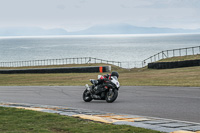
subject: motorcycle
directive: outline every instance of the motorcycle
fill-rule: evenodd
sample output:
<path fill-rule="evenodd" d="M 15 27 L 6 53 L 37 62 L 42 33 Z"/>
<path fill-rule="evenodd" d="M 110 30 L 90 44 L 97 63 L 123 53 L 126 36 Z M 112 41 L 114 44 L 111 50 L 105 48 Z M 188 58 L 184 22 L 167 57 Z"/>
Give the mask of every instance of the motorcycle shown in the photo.
<path fill-rule="evenodd" d="M 110 103 L 114 102 L 117 98 L 118 97 L 118 93 L 120 86 L 120 84 L 117 77 L 115 76 L 111 76 L 111 80 L 109 80 L 100 85 L 96 85 L 97 81 L 98 80 L 90 79 L 90 82 L 94 85 L 88 86 L 88 84 L 85 85 L 86 88 L 84 92 L 83 93 L 83 99 L 85 102 L 89 102 L 93 100 L 93 99 L 96 100 L 106 100 L 106 102 Z M 102 76 L 100 75 L 97 77 L 99 78 Z"/>

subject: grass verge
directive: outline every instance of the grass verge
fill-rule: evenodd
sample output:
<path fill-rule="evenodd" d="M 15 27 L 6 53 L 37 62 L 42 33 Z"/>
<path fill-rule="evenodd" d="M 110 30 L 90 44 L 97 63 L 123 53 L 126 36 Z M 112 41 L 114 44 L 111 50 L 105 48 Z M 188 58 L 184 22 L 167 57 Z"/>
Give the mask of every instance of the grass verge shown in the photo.
<path fill-rule="evenodd" d="M 160 70 L 143 68 L 138 69 L 134 69 L 128 70 L 119 68 L 115 66 L 111 66 L 113 71 L 118 71 L 120 75 L 119 80 L 122 86 L 194 86 L 199 87 L 200 85 L 200 67 L 189 67 L 185 68 L 167 69 L 158 69 Z M 83 86 L 86 84 L 90 84 L 89 79 L 97 79 L 97 75 L 100 74 L 107 74 L 105 73 L 61 73 L 59 74 L 0 74 L 0 85 L 3 86 Z"/>
<path fill-rule="evenodd" d="M 181 56 L 173 57 L 160 60 L 157 62 L 172 62 L 179 61 L 192 60 L 200 59 L 200 54 L 196 54 L 198 55 L 193 55 Z"/>
<path fill-rule="evenodd" d="M 117 67 L 118 66 L 112 66 L 112 71 L 118 71 L 120 75 L 119 82 L 120 80 L 121 85 L 126 86 L 184 86 L 199 87 L 200 85 L 200 66 L 194 67 L 190 67 L 170 69 L 156 69 L 138 68 L 130 69 L 130 70 Z M 107 73 L 61 73 L 59 74 L 0 74 L 0 86 L 83 86 L 86 84 L 90 83 L 88 79 L 97 79 L 97 75 L 103 75 Z M 160 61 L 166 62 L 173 61 L 189 60 L 196 59 L 200 59 L 200 55 L 193 55 L 191 56 L 187 56 L 168 58 Z M 74 65 L 54 66 L 50 66 L 28 67 L 22 67 L 25 68 L 39 68 L 64 67 L 68 67 L 91 66 L 99 66 L 108 65 L 106 64 L 82 64 L 84 65 L 72 64 Z M 0 68 L 3 69 L 8 69 L 8 68 Z M 9 69 L 13 69 L 14 68 L 10 68 Z"/>
<path fill-rule="evenodd" d="M 0 107 L 0 132 L 4 133 L 9 132 L 15 132 L 26 133 L 28 132 L 33 133 L 37 132 L 44 133 L 73 133 L 80 132 L 87 133 L 91 132 L 100 133 L 159 133 L 161 132 L 146 129 L 123 125 L 117 125 L 101 123 L 91 121 L 73 117 L 63 116 L 56 114 L 55 114 L 33 111 L 21 109 L 11 108 Z"/>

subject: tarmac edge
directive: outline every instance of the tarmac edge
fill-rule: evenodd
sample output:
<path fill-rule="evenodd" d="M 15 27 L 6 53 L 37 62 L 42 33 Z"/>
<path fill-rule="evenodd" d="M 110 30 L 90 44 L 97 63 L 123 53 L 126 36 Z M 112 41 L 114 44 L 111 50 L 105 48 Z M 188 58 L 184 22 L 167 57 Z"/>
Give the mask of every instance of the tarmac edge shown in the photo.
<path fill-rule="evenodd" d="M 16 103 L 0 102 L 0 107 L 11 107 L 29 110 L 44 112 L 53 113 L 57 113 L 57 114 L 69 116 L 83 118 L 81 119 L 86 119 L 100 122 L 113 124 L 118 125 L 128 125 L 138 127 L 155 130 L 163 132 L 176 133 L 200 133 L 200 123 L 196 123 L 181 121 L 173 120 L 158 118 L 142 116 L 134 115 L 123 114 L 119 114 L 107 112 L 89 110 L 83 109 L 59 106 L 41 105 L 34 104 Z"/>

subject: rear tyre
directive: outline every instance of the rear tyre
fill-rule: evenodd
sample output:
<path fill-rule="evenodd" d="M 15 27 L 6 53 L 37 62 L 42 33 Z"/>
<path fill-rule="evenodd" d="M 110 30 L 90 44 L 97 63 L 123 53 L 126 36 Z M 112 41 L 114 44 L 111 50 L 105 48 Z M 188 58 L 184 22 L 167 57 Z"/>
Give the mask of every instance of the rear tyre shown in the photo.
<path fill-rule="evenodd" d="M 92 101 L 92 98 L 90 93 L 88 93 L 87 88 L 83 93 L 83 99 L 85 102 L 89 102 Z"/>
<path fill-rule="evenodd" d="M 118 96 L 118 92 L 115 88 L 110 94 L 109 90 L 106 95 L 106 102 L 111 103 L 115 101 Z"/>

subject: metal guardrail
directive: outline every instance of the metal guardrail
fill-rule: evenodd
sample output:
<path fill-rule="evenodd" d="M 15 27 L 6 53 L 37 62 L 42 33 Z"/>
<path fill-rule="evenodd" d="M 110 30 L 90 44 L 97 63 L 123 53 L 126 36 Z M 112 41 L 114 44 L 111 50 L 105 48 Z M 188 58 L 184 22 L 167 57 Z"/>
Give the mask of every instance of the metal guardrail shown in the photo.
<path fill-rule="evenodd" d="M 142 61 L 123 61 L 125 62 L 121 62 L 121 67 L 124 68 L 128 69 L 135 68 L 142 68 L 143 66 L 142 65 Z"/>
<path fill-rule="evenodd" d="M 121 67 L 123 63 L 115 61 L 110 61 L 96 58 L 88 57 L 81 57 L 79 58 L 68 58 L 56 59 L 52 59 L 36 60 L 22 61 L 6 62 L 0 62 L 0 67 L 17 67 L 34 66 L 43 66 L 54 65 L 58 65 L 75 64 L 81 64 L 98 63 L 102 63 L 115 65 Z"/>
<path fill-rule="evenodd" d="M 184 56 L 191 55 L 200 54 L 200 46 L 194 46 L 196 47 L 191 47 L 176 49 L 162 51 L 142 61 L 142 65 L 143 67 L 147 65 L 149 63 L 155 62 L 162 59 L 173 57 L 180 56 Z"/>
<path fill-rule="evenodd" d="M 58 65 L 77 64 L 83 64 L 98 63 L 111 64 L 120 67 L 129 69 L 134 68 L 141 68 L 147 66 L 149 62 L 150 63 L 155 62 L 159 60 L 172 57 L 179 56 L 191 55 L 200 54 L 200 46 L 195 46 L 197 47 L 191 47 L 176 49 L 162 51 L 142 61 L 126 61 L 122 62 L 116 61 L 110 61 L 96 58 L 88 57 L 71 58 L 53 59 L 36 60 L 24 61 L 3 62 L 0 62 L 0 67 L 17 67 L 34 66 L 39 66 Z"/>

